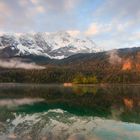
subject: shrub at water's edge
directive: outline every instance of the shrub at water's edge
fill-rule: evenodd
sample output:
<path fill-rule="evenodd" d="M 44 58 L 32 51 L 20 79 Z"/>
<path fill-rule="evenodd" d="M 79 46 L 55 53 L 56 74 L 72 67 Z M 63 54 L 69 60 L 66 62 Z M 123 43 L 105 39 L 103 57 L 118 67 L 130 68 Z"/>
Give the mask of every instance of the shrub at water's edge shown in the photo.
<path fill-rule="evenodd" d="M 98 82 L 97 78 L 95 77 L 97 76 L 85 76 L 81 74 L 79 74 L 75 76 L 72 82 L 75 84 L 97 84 Z"/>

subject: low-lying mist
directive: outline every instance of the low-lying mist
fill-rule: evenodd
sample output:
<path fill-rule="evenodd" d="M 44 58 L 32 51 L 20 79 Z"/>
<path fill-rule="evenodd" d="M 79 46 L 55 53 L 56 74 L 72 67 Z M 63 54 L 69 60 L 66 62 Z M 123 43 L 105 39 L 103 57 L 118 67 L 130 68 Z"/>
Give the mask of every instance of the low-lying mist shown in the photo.
<path fill-rule="evenodd" d="M 12 106 L 17 106 L 29 104 L 29 105 L 32 104 L 40 102 L 43 102 L 45 100 L 41 98 L 32 98 L 34 99 L 28 98 L 24 98 L 22 99 L 0 99 L 0 107 L 3 106 L 11 107 Z"/>
<path fill-rule="evenodd" d="M 37 69 L 42 70 L 40 69 L 45 69 L 45 67 L 37 65 L 38 64 L 32 63 L 27 63 L 17 60 L 13 59 L 9 60 L 0 59 L 0 67 L 4 68 L 15 69 L 27 69 L 28 70 L 33 69 Z"/>
<path fill-rule="evenodd" d="M 110 64 L 114 64 L 112 65 L 116 64 L 120 64 L 122 61 L 122 59 L 118 54 L 117 50 L 113 50 L 107 53 L 108 56 L 109 54 L 109 60 Z"/>

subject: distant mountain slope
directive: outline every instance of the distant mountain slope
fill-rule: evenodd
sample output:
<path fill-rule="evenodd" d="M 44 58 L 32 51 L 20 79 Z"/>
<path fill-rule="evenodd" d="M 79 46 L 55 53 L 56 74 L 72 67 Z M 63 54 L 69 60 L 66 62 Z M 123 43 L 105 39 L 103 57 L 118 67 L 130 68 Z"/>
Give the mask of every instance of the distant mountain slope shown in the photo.
<path fill-rule="evenodd" d="M 83 62 L 87 63 L 86 62 L 92 61 L 94 62 L 96 60 L 101 61 L 99 62 L 106 60 L 104 59 L 109 59 L 111 54 L 116 55 L 119 57 L 126 58 L 135 58 L 138 53 L 139 55 L 140 49 L 140 47 L 133 47 L 131 48 L 125 48 L 112 50 L 99 52 L 97 53 L 82 53 L 76 54 L 64 59 L 60 60 L 59 59 L 59 63 L 65 64 L 69 64 L 81 62 L 81 63 Z"/>
<path fill-rule="evenodd" d="M 138 48 L 127 48 L 108 51 L 104 52 L 94 53 L 86 53 L 76 54 L 64 59 L 51 59 L 47 57 L 41 56 L 37 56 L 31 55 L 19 57 L 20 56 L 12 57 L 15 60 L 19 60 L 24 61 L 24 66 L 26 61 L 27 63 L 31 62 L 34 62 L 39 65 L 35 65 L 36 67 L 41 65 L 44 69 L 35 69 L 27 70 L 20 68 L 22 69 L 17 69 L 18 64 L 21 64 L 18 62 L 19 63 L 14 63 L 15 67 L 11 68 L 7 66 L 0 65 L 0 81 L 3 82 L 18 82 L 45 83 L 60 83 L 71 82 L 76 78 L 80 78 L 79 82 L 80 80 L 81 82 L 81 76 L 87 77 L 91 77 L 95 76 L 98 82 L 101 83 L 140 83 L 140 47 L 136 47 Z M 5 61 L 9 61 L 8 59 L 4 59 L 3 61 L 1 60 L 2 65 Z M 10 62 L 14 62 L 11 59 L 10 60 Z M 84 78 L 83 79 L 86 81 Z"/>
<path fill-rule="evenodd" d="M 66 58 L 72 55 L 79 53 L 90 53 L 102 51 L 100 49 L 96 48 L 96 47 L 95 43 L 91 40 L 87 39 L 81 39 L 75 38 L 71 36 L 66 32 L 58 32 L 56 33 L 51 33 L 49 34 L 45 33 L 25 34 L 5 34 L 0 36 L 0 57 L 8 57 L 23 56 L 21 57 L 28 56 L 40 56 L 47 57 L 53 59 L 61 59 Z"/>
<path fill-rule="evenodd" d="M 97 62 L 98 61 L 100 63 L 104 62 L 105 64 L 105 60 L 108 64 L 110 58 L 115 60 L 116 61 L 115 59 L 117 59 L 116 56 L 121 58 L 124 59 L 130 58 L 134 60 L 139 54 L 140 52 L 140 47 L 134 47 L 132 48 L 127 48 L 112 50 L 108 51 L 104 51 L 96 53 L 81 53 L 75 54 L 63 59 L 52 59 L 48 57 L 35 55 L 30 55 L 18 56 L 10 57 L 11 59 L 14 58 L 22 59 L 23 61 L 30 62 L 34 62 L 41 65 L 49 65 L 47 64 L 56 65 L 77 65 L 82 64 L 84 66 L 85 64 Z M 140 62 L 140 59 L 139 60 Z M 86 67 L 85 68 L 86 70 Z"/>

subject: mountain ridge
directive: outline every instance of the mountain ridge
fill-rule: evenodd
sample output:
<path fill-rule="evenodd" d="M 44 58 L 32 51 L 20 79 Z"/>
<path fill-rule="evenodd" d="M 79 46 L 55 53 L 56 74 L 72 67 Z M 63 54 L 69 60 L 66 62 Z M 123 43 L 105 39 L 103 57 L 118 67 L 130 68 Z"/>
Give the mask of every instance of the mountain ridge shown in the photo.
<path fill-rule="evenodd" d="M 92 40 L 88 39 L 81 39 L 73 37 L 69 34 L 66 32 L 58 32 L 54 33 L 49 33 L 51 34 L 44 33 L 16 34 L 4 34 L 0 36 L 0 56 L 3 57 L 25 56 L 28 56 L 32 55 L 37 56 L 44 56 L 53 59 L 61 59 L 66 58 L 72 55 L 79 53 L 88 53 L 99 52 L 102 50 L 97 48 L 95 43 Z"/>

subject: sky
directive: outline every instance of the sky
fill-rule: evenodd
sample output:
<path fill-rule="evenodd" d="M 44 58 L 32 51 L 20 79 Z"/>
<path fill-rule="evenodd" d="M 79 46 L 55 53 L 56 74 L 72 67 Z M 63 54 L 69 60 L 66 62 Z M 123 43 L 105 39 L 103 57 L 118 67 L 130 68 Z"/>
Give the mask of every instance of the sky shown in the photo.
<path fill-rule="evenodd" d="M 14 33 L 33 32 L 49 32 L 66 31 L 75 37 L 84 37 L 92 39 L 96 44 L 99 47 L 105 50 L 108 49 L 140 46 L 140 0 L 0 0 L 0 33 L 10 32 Z"/>

